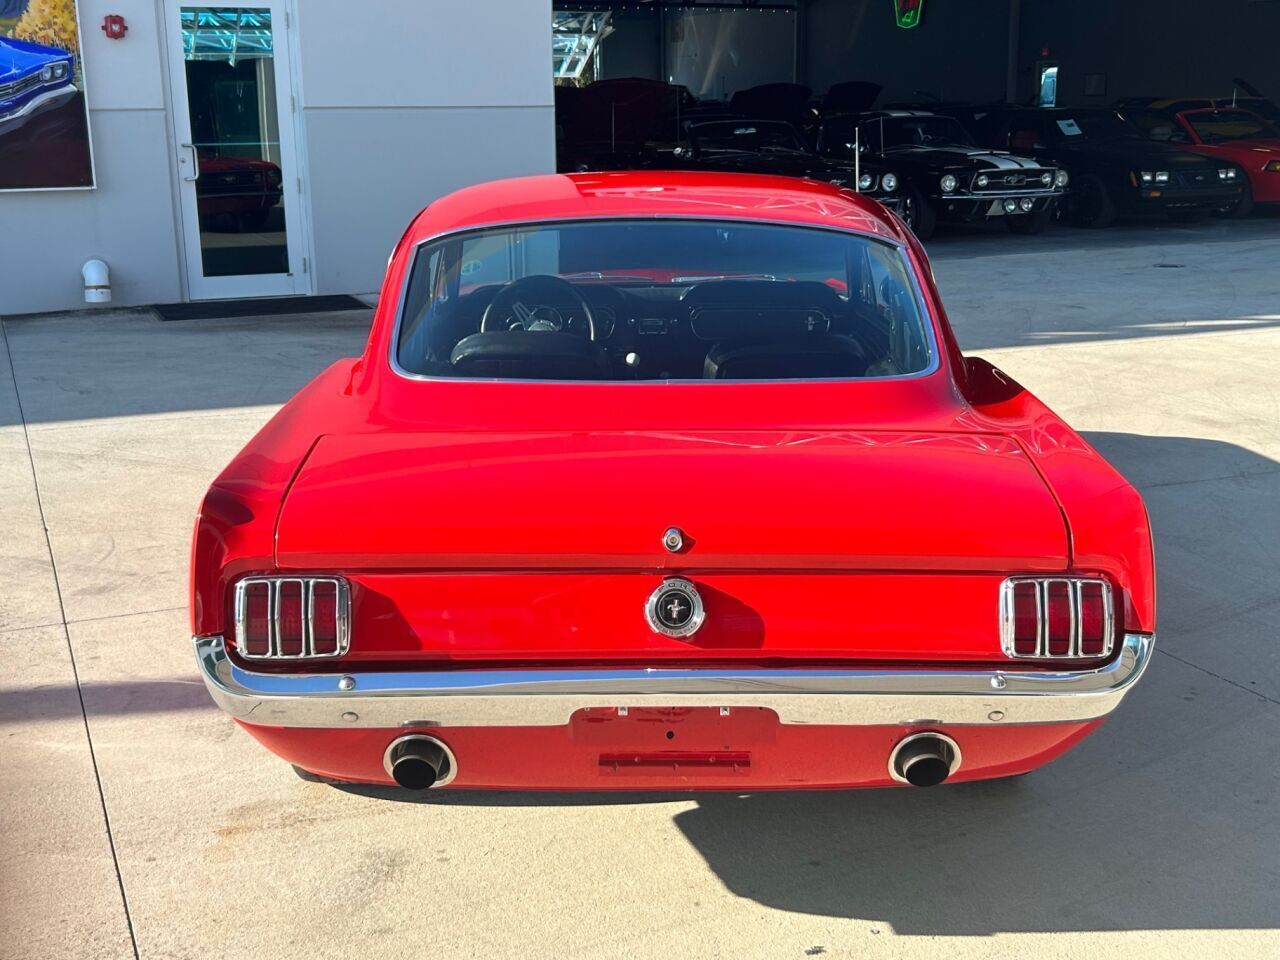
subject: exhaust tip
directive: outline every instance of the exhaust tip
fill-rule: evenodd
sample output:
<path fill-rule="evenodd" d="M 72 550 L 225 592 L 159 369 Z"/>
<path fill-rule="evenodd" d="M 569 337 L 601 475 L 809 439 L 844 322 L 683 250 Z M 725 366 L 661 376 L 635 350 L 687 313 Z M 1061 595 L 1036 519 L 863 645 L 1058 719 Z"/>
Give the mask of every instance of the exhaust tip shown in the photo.
<path fill-rule="evenodd" d="M 890 754 L 888 767 L 890 775 L 897 782 L 919 787 L 935 786 L 944 782 L 961 767 L 961 751 L 955 740 L 943 734 L 927 732 L 914 734 L 901 740 Z"/>
<path fill-rule="evenodd" d="M 456 774 L 457 766 L 453 753 L 443 742 L 433 737 L 415 734 L 399 737 L 389 745 L 384 755 L 384 769 L 400 787 L 413 791 L 420 791 L 443 786 L 451 782 Z"/>

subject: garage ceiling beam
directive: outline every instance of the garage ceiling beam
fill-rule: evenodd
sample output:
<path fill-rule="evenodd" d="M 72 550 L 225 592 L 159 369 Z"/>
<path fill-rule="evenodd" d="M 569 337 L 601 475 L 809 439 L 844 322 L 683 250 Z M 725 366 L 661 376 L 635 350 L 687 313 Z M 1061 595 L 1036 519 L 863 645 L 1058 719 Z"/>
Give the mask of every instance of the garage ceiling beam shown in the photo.
<path fill-rule="evenodd" d="M 716 10 L 725 11 L 738 10 L 795 12 L 798 6 L 796 0 L 783 0 L 779 2 L 745 2 L 741 0 L 553 0 L 554 11 L 588 11 L 627 9 Z"/>
<path fill-rule="evenodd" d="M 1017 102 L 1020 43 L 1020 26 L 1021 0 L 1010 0 L 1006 82 L 1005 101 L 1011 103 Z"/>

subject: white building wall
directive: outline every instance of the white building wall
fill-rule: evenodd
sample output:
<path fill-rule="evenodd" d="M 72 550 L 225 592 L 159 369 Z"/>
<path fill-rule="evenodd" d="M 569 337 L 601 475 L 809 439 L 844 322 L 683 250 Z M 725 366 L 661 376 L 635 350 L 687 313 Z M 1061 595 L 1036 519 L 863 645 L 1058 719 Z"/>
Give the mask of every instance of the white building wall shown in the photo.
<path fill-rule="evenodd" d="M 304 197 L 312 227 L 313 274 L 317 293 L 376 291 L 390 250 L 414 214 L 434 198 L 459 187 L 486 179 L 555 170 L 550 38 L 551 0 L 367 0 L 358 4 L 333 0 L 295 0 L 293 18 L 300 63 L 297 90 L 302 119 Z M 81 264 L 96 256 L 110 264 L 115 305 L 176 301 L 184 298 L 176 183 L 176 156 L 172 144 L 162 0 L 80 0 L 82 39 L 98 188 L 92 191 L 0 193 L 0 316 L 83 307 Z M 124 15 L 130 28 L 124 40 L 109 41 L 99 28 L 107 13 Z"/>
<path fill-rule="evenodd" d="M 369 0 L 356 6 L 344 0 L 302 0 L 298 14 L 304 132 L 309 171 L 305 186 L 311 204 L 317 293 L 376 291 L 391 250 L 414 214 L 433 199 L 460 187 L 489 179 L 555 171 L 550 0 Z"/>
<path fill-rule="evenodd" d="M 115 302 L 125 304 L 179 300 L 180 288 L 170 142 L 156 0 L 80 0 L 81 36 L 97 181 L 96 190 L 66 191 L 0 192 L 0 315 L 83 307 L 82 263 L 97 256 L 110 265 Z M 126 39 L 109 41 L 99 27 L 108 12 L 123 15 L 130 26 Z"/>

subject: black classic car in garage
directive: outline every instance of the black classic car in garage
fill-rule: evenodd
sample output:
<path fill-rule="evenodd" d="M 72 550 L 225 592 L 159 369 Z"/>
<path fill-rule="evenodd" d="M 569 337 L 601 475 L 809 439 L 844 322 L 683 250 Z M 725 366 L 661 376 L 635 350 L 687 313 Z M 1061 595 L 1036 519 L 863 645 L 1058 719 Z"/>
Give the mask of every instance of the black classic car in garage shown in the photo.
<path fill-rule="evenodd" d="M 1244 188 L 1244 177 L 1234 164 L 1202 156 L 1185 149 L 1148 139 L 1110 109 L 994 108 L 973 111 L 971 121 L 982 143 L 1029 153 L 1043 163 L 1062 167 L 1069 172 L 1072 185 L 1065 212 L 1068 221 L 1080 227 L 1109 227 L 1120 215 L 1156 215 L 1182 219 L 1195 219 L 1239 204 Z"/>
<path fill-rule="evenodd" d="M 851 189 L 878 200 L 893 209 L 899 209 L 900 181 L 896 172 L 881 160 L 867 156 L 852 156 L 845 160 L 824 157 L 812 151 L 794 126 L 783 121 L 729 119 L 687 123 L 679 141 L 667 147 L 655 149 L 645 163 L 648 168 L 677 170 L 692 169 L 712 171 L 771 174 L 820 180 Z"/>
<path fill-rule="evenodd" d="M 1019 233 L 1039 233 L 1051 219 L 1055 200 L 1062 195 L 1069 177 L 1054 165 L 1004 151 L 980 148 L 957 119 L 915 110 L 884 110 L 824 119 L 817 134 L 817 150 L 829 159 L 846 161 L 856 153 L 878 157 L 893 168 L 903 180 L 901 188 L 901 214 L 922 241 L 931 237 L 938 221 L 977 222 L 1002 217 L 1010 230 Z"/>

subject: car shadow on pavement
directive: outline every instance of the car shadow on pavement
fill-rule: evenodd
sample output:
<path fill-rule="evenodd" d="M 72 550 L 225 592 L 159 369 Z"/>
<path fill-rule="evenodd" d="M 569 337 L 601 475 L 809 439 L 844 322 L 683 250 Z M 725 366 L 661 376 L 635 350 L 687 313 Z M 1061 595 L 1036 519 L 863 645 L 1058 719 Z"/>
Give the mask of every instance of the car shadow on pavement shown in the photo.
<path fill-rule="evenodd" d="M 429 805 L 560 806 L 683 802 L 672 821 L 730 892 L 773 909 L 822 916 L 859 918 L 902 934 L 987 936 L 1002 932 L 1115 931 L 1134 929 L 1270 929 L 1280 926 L 1280 775 L 1258 745 L 1280 734 L 1280 700 L 1249 680 L 1196 665 L 1215 651 L 1216 632 L 1199 638 L 1196 604 L 1183 599 L 1183 585 L 1192 580 L 1243 605 L 1273 602 L 1277 563 L 1270 552 L 1224 542 L 1211 564 L 1195 531 L 1235 531 L 1250 524 L 1271 523 L 1280 515 L 1280 465 L 1241 446 L 1192 438 L 1089 433 L 1085 437 L 1145 492 L 1156 535 L 1162 587 L 1161 642 L 1153 667 L 1112 719 L 1068 756 L 1024 778 L 914 790 L 666 794 L 443 792 L 415 796 L 390 788 L 343 786 L 347 792 Z M 1247 661 L 1272 653 L 1267 627 L 1236 624 L 1232 642 Z M 1252 487 L 1270 499 L 1270 515 L 1259 514 Z"/>
<path fill-rule="evenodd" d="M 1274 552 L 1237 534 L 1253 525 L 1280 527 L 1280 464 L 1237 445 L 1192 438 L 1095 433 L 1085 437 L 1144 493 L 1155 532 L 1161 592 L 1160 652 L 1147 675 L 1109 722 L 1068 756 L 1024 778 L 922 790 L 700 796 L 696 808 L 677 813 L 674 821 L 727 887 L 738 895 L 779 910 L 888 923 L 898 934 L 961 935 L 1075 930 L 1182 929 L 1270 929 L 1280 926 L 1280 775 L 1270 763 L 1258 764 L 1258 739 L 1280 734 L 1280 699 L 1239 664 L 1256 665 L 1259 678 L 1276 675 L 1273 635 L 1265 619 L 1232 622 L 1230 651 L 1222 649 L 1219 629 L 1202 630 L 1202 596 L 1246 608 L 1276 603 L 1274 585 L 1280 578 Z"/>
<path fill-rule="evenodd" d="M 100 716 L 172 713 L 190 711 L 215 713 L 217 709 L 201 680 L 194 676 L 189 678 L 123 681 L 104 681 L 85 683 L 79 688 L 74 684 L 43 684 L 36 686 L 0 689 L 0 726 L 82 716 L 81 699 L 91 715 Z"/>
<path fill-rule="evenodd" d="M 79 313 L 29 318 L 0 318 L 0 324 L 13 364 L 9 372 L 4 346 L 0 343 L 0 426 L 181 413 L 205 415 L 218 410 L 283 404 L 334 361 L 360 355 L 369 331 L 372 312 L 367 310 L 164 323 L 144 307 L 101 314 Z M 15 390 L 22 406 L 6 402 L 9 389 Z"/>

